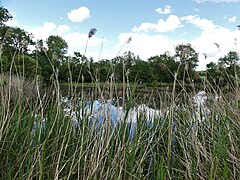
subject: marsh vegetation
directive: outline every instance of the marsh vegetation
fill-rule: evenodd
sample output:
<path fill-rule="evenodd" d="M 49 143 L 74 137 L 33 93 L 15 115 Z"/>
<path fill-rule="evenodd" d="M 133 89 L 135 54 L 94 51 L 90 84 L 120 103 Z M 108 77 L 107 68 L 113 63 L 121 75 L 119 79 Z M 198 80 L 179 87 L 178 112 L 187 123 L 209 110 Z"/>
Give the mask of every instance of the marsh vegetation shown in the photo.
<path fill-rule="evenodd" d="M 239 67 L 235 60 L 239 58 L 237 52 L 231 52 L 219 60 L 219 64 L 210 64 L 205 72 L 197 72 L 195 68 L 197 64 L 197 54 L 191 45 L 178 45 L 176 51 L 176 55 L 170 56 L 166 53 L 156 57 L 150 58 L 148 62 L 139 59 L 130 53 L 117 57 L 110 61 L 105 60 L 94 62 L 79 53 L 70 58 L 65 56 L 67 46 L 61 37 L 51 36 L 47 41 L 48 47 L 44 48 L 42 40 L 35 42 L 37 46 L 36 50 L 30 53 L 27 49 L 29 44 L 34 44 L 29 34 L 18 28 L 6 27 L 3 22 L 12 17 L 5 8 L 1 7 L 3 12 L 1 19 L 1 39 L 0 60 L 1 64 L 0 81 L 0 178 L 5 179 L 240 179 L 240 116 Z M 121 111 L 121 115 L 112 116 Z M 130 130 L 134 126 L 134 133 Z M 56 44 L 52 42 L 62 42 Z"/>

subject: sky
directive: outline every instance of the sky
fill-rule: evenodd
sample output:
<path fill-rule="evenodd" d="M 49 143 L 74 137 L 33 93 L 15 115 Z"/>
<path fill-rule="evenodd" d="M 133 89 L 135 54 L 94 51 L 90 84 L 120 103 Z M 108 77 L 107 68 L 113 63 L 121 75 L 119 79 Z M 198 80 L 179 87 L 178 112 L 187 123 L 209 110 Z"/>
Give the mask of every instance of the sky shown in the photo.
<path fill-rule="evenodd" d="M 199 61 L 197 70 L 204 70 L 209 62 L 215 62 L 230 51 L 235 51 L 240 52 L 240 31 L 237 27 L 240 23 L 240 0 L 137 0 L 124 0 L 118 1 L 104 0 L 33 0 L 2 0 L 1 5 L 9 10 L 13 17 L 11 21 L 7 22 L 7 25 L 21 28 L 28 32 L 33 34 L 35 40 L 40 39 L 46 40 L 51 35 L 59 35 L 67 42 L 69 47 L 68 52 L 71 56 L 75 52 L 79 52 L 89 57 L 93 57 L 95 61 L 103 59 L 111 59 L 128 51 L 132 52 L 143 60 L 147 60 L 148 58 L 168 52 L 171 56 L 175 54 L 175 47 L 179 44 L 185 44 L 190 43 L 199 55 Z M 88 40 L 88 33 L 91 28 L 97 28 L 97 33 Z M 87 48 L 85 53 L 86 44 Z"/>

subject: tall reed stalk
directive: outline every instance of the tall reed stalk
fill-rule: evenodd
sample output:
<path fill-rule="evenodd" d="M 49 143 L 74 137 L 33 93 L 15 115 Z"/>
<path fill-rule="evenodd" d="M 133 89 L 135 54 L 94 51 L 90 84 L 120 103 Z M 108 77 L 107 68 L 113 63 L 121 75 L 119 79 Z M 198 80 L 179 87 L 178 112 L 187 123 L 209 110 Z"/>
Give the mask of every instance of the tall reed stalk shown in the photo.
<path fill-rule="evenodd" d="M 175 78 L 173 89 L 169 94 L 168 102 L 163 101 L 159 104 L 153 97 L 148 95 L 145 102 L 138 102 L 137 82 L 132 86 L 126 85 L 129 91 L 124 109 L 125 117 L 117 127 L 111 126 L 111 115 L 106 114 L 100 127 L 94 120 L 91 114 L 83 110 L 88 104 L 92 110 L 95 92 L 103 103 L 108 97 L 112 102 L 117 93 L 117 89 L 114 85 L 114 74 L 108 81 L 109 87 L 101 87 L 95 79 L 96 87 L 89 93 L 83 86 L 73 94 L 73 87 L 69 89 L 67 105 L 71 107 L 71 111 L 67 112 L 62 100 L 57 70 L 53 68 L 54 76 L 51 86 L 51 91 L 40 92 L 41 87 L 37 76 L 31 85 L 27 80 L 12 74 L 6 75 L 0 74 L 1 101 L 0 110 L 0 178 L 5 179 L 240 179 L 240 130 L 240 119 L 238 102 L 239 98 L 238 86 L 232 94 L 226 94 L 215 90 L 206 78 L 203 91 L 215 93 L 208 95 L 208 102 L 204 106 L 196 107 L 191 100 L 192 95 L 185 89 L 182 82 L 178 79 L 177 72 L 173 74 Z M 147 122 L 148 111 L 139 112 L 135 123 L 128 121 L 134 108 L 138 108 L 138 104 L 155 104 L 154 109 L 161 110 L 161 116 L 155 116 L 152 123 Z M 183 87 L 181 91 L 176 90 L 177 84 Z M 130 131 L 131 127 L 136 127 L 134 135 Z M 18 88 L 23 88 L 24 93 L 19 94 Z M 36 92 L 29 98 L 32 88 Z M 221 98 L 215 98 L 215 94 L 220 94 Z M 129 79 L 126 72 L 123 78 Z M 194 95 L 195 89 L 194 84 L 192 84 Z M 120 109 L 119 101 L 116 106 Z M 210 110 L 204 110 L 205 106 Z M 126 70 L 123 65 L 124 73 Z"/>

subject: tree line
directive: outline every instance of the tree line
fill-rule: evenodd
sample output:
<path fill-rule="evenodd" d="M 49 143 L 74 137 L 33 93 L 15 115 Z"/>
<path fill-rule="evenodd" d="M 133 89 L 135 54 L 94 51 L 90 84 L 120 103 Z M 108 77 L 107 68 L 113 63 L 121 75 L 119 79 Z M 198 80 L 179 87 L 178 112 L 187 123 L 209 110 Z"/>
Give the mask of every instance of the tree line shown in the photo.
<path fill-rule="evenodd" d="M 31 79 L 37 76 L 46 83 L 50 83 L 52 79 L 56 78 L 61 82 L 92 82 L 97 80 L 100 82 L 105 82 L 112 78 L 116 82 L 134 82 L 136 81 L 148 84 L 150 86 L 158 86 L 164 83 L 173 83 L 176 79 L 187 84 L 192 83 L 201 83 L 205 77 L 214 85 L 237 84 L 236 80 L 239 74 L 239 66 L 237 63 L 239 59 L 239 54 L 235 51 L 231 51 L 225 56 L 220 58 L 217 63 L 209 63 L 206 70 L 201 72 L 195 70 L 199 61 L 199 55 L 191 44 L 180 44 L 175 47 L 175 54 L 173 55 L 167 52 L 150 58 L 146 60 L 140 59 L 138 55 L 128 51 L 112 59 L 103 59 L 95 62 L 93 58 L 88 58 L 81 52 L 76 52 L 71 56 L 68 55 L 68 44 L 63 38 L 57 35 L 51 35 L 46 39 L 33 40 L 33 35 L 18 27 L 11 27 L 4 24 L 13 17 L 6 8 L 0 6 L 0 57 L 1 73 L 11 73 Z M 30 51 L 28 47 L 33 46 L 34 50 Z"/>

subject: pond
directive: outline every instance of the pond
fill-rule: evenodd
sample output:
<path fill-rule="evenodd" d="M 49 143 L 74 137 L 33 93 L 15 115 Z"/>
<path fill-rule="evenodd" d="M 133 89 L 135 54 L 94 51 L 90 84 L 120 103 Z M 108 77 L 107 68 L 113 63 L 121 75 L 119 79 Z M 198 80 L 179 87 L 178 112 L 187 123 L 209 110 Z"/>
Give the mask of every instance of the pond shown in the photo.
<path fill-rule="evenodd" d="M 155 119 L 164 119 L 169 107 L 161 108 L 156 108 L 156 102 L 155 104 L 155 108 L 153 108 L 153 103 L 147 102 L 148 104 L 141 103 L 141 99 L 138 103 L 132 103 L 128 108 L 126 102 L 126 106 L 119 105 L 116 98 L 105 100 L 106 99 L 89 100 L 85 100 L 84 102 L 80 99 L 72 101 L 72 99 L 66 96 L 61 98 L 62 106 L 66 115 L 70 117 L 74 128 L 78 128 L 79 121 L 85 117 L 88 117 L 89 125 L 94 125 L 100 127 L 106 120 L 109 121 L 112 127 L 117 127 L 121 122 L 126 121 L 130 127 L 130 133 L 131 139 L 136 131 L 137 122 L 140 116 L 145 118 L 147 125 L 151 126 L 154 122 Z M 206 119 L 210 112 L 210 110 L 207 106 L 207 102 L 208 98 L 205 91 L 200 91 L 189 99 L 191 103 L 193 109 L 192 113 L 194 121 L 198 123 Z M 181 105 L 184 110 L 183 104 L 175 104 L 174 108 L 178 109 Z M 175 120 L 172 122 L 176 124 Z M 78 108 L 75 107 L 78 106 Z"/>
<path fill-rule="evenodd" d="M 62 86 L 60 94 L 61 94 L 60 102 L 64 112 L 71 120 L 74 130 L 79 127 L 81 120 L 87 117 L 88 119 L 89 126 L 95 126 L 98 130 L 107 120 L 113 128 L 118 127 L 123 122 L 127 122 L 129 127 L 129 131 L 131 139 L 136 131 L 138 118 L 142 116 L 148 125 L 152 125 L 155 119 L 164 119 L 169 114 L 176 111 L 189 111 L 191 114 L 189 120 L 192 127 L 194 127 L 203 121 L 209 116 L 210 112 L 208 105 L 209 101 L 216 101 L 220 97 L 213 94 L 208 94 L 204 91 L 194 92 L 189 93 L 181 91 L 177 93 L 168 88 L 163 89 L 137 88 L 133 93 L 132 88 L 126 87 L 125 89 L 118 87 L 108 87 L 104 88 L 94 87 L 85 88 L 81 87 L 72 87 Z M 178 118 L 173 113 L 173 125 L 177 125 Z"/>

